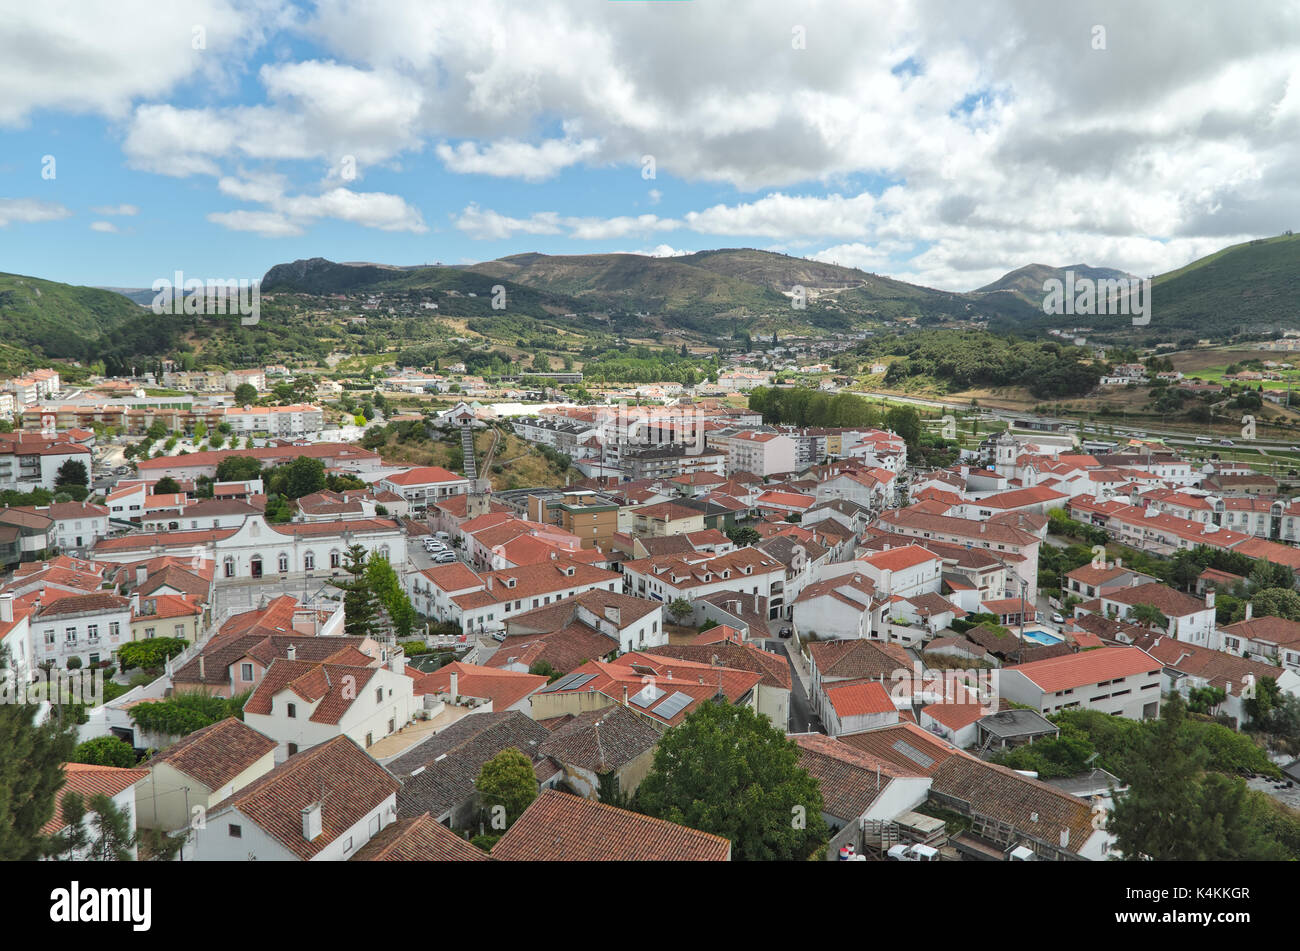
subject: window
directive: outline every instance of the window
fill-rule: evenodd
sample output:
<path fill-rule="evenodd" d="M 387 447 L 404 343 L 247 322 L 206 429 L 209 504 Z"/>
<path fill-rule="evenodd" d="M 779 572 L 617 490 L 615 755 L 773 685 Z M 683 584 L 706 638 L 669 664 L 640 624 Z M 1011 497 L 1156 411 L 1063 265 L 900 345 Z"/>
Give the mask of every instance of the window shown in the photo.
<path fill-rule="evenodd" d="M 92 667 L 97 666 L 100 662 L 100 654 L 96 653 L 89 654 L 88 664 Z"/>
<path fill-rule="evenodd" d="M 65 629 L 65 643 L 74 644 L 77 642 L 77 631 L 76 627 L 69 627 Z"/>
<path fill-rule="evenodd" d="M 340 553 L 337 551 L 330 551 L 330 568 L 339 568 L 341 563 L 340 557 Z"/>
<path fill-rule="evenodd" d="M 183 637 L 185 630 L 185 626 L 182 624 L 175 624 L 174 627 L 174 636 L 178 638 Z"/>
<path fill-rule="evenodd" d="M 235 573 L 235 562 L 233 557 L 227 557 L 224 561 L 224 573 L 226 578 L 234 577 Z"/>
<path fill-rule="evenodd" d="M 45 642 L 47 646 L 53 646 L 55 643 L 55 631 L 52 629 L 47 629 L 44 633 Z"/>
<path fill-rule="evenodd" d="M 383 703 L 383 691 L 382 687 L 376 689 L 376 703 Z"/>
<path fill-rule="evenodd" d="M 87 628 L 87 634 L 88 640 L 93 641 L 98 640 L 98 624 L 89 624 Z"/>
<path fill-rule="evenodd" d="M 373 733 L 366 733 L 365 743 L 366 749 L 373 745 Z"/>
<path fill-rule="evenodd" d="M 308 551 L 304 555 L 304 569 L 309 571 L 315 569 L 315 558 L 313 552 Z"/>
<path fill-rule="evenodd" d="M 280 553 L 278 557 L 278 570 L 281 572 L 287 572 L 289 569 L 289 559 L 287 553 Z"/>
<path fill-rule="evenodd" d="M 288 755 L 295 755 L 298 751 L 298 745 L 291 742 L 287 744 Z"/>
<path fill-rule="evenodd" d="M 245 682 L 252 682 L 253 678 L 253 664 L 250 662 L 245 662 L 241 664 L 241 680 Z"/>
<path fill-rule="evenodd" d="M 119 636 L 120 630 L 120 626 L 119 622 L 109 622 L 109 633 L 111 637 L 116 638 Z"/>
<path fill-rule="evenodd" d="M 240 825 L 231 823 L 233 824 L 228 824 L 228 835 L 233 838 L 242 838 L 242 830 Z"/>
<path fill-rule="evenodd" d="M 291 702 L 287 704 L 287 716 L 290 718 L 296 718 L 296 704 Z"/>

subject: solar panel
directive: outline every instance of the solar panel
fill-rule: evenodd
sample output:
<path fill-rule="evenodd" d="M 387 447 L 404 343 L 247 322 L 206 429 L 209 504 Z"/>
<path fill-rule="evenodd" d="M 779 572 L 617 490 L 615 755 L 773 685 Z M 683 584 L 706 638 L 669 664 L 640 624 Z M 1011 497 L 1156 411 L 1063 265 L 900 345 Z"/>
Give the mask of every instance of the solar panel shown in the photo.
<path fill-rule="evenodd" d="M 596 674 L 577 674 L 572 676 L 565 689 L 574 689 L 584 685 L 595 678 Z"/>
<path fill-rule="evenodd" d="M 551 692 L 565 689 L 572 684 L 570 683 L 583 675 L 570 674 L 565 676 L 544 688 L 540 692 Z"/>
<path fill-rule="evenodd" d="M 630 702 L 642 708 L 647 708 L 658 699 L 664 696 L 665 692 L 652 684 L 648 684 L 636 694 L 630 697 Z"/>
<path fill-rule="evenodd" d="M 664 719 L 670 719 L 691 703 L 694 698 L 689 694 L 679 691 L 670 696 L 651 711 Z"/>
<path fill-rule="evenodd" d="M 892 748 L 905 756 L 923 769 L 928 769 L 934 764 L 934 760 L 914 747 L 902 740 L 898 740 L 892 744 Z"/>

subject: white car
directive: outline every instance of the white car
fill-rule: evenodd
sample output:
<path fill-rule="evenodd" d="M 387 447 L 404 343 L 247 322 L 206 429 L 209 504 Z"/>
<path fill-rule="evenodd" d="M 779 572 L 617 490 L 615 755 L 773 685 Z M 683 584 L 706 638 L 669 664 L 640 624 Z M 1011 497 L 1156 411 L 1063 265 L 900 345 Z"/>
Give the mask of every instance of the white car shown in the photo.
<path fill-rule="evenodd" d="M 1058 624 L 1062 624 L 1065 620 L 1062 614 L 1058 613 L 1053 613 L 1051 617 L 1053 622 Z"/>

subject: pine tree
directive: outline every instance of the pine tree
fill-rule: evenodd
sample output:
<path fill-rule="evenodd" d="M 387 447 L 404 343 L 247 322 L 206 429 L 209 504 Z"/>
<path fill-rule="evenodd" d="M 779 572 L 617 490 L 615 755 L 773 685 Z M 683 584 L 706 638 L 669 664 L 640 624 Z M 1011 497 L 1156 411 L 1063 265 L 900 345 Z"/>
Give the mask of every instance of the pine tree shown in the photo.
<path fill-rule="evenodd" d="M 53 716 L 38 724 L 39 705 L 34 703 L 0 702 L 0 861 L 31 860 L 41 857 L 44 841 L 40 829 L 54 815 L 57 793 L 65 781 L 62 765 L 71 757 L 75 744 L 73 720 L 69 717 L 61 727 L 58 718 Z M 0 693 L 7 689 L 6 678 L 11 676 L 7 653 L 0 648 Z"/>
<path fill-rule="evenodd" d="M 117 807 L 109 796 L 101 793 L 92 797 L 89 804 L 91 815 L 91 838 L 88 859 L 99 861 L 127 861 L 132 859 L 132 849 L 136 842 L 136 836 L 132 830 L 128 814 Z"/>
<path fill-rule="evenodd" d="M 345 551 L 344 569 L 352 577 L 346 581 L 331 580 L 330 584 L 344 592 L 344 617 L 346 634 L 353 636 L 372 636 L 377 630 L 378 602 L 366 576 L 367 566 L 367 551 L 361 544 L 354 544 Z"/>

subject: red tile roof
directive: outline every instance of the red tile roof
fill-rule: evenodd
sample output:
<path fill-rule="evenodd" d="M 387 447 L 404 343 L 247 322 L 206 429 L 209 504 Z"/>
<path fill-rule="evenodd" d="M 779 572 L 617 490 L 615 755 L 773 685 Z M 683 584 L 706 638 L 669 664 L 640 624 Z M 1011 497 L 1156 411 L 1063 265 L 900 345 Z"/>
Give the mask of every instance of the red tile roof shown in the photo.
<path fill-rule="evenodd" d="M 232 806 L 300 859 L 309 860 L 398 791 L 399 782 L 347 736 L 340 736 L 291 756 L 282 764 L 208 811 L 210 821 Z M 302 809 L 322 801 L 321 834 L 310 842 L 303 837 Z"/>
<path fill-rule="evenodd" d="M 824 691 L 837 715 L 841 718 L 877 714 L 897 713 L 897 708 L 886 689 L 881 682 L 873 680 L 834 682 L 825 686 Z"/>
<path fill-rule="evenodd" d="M 548 789 L 543 791 L 515 822 L 492 850 L 492 858 L 509 861 L 726 861 L 731 858 L 731 843 L 724 838 L 659 819 Z"/>
<path fill-rule="evenodd" d="M 102 794 L 113 797 L 149 776 L 148 769 L 122 768 L 66 762 L 63 766 L 66 782 L 57 793 L 55 815 L 43 825 L 41 831 L 43 835 L 52 835 L 64 828 L 66 824 L 62 812 L 62 797 L 69 792 L 78 792 L 88 802 L 91 797 Z"/>
<path fill-rule="evenodd" d="M 1131 675 L 1150 673 L 1160 674 L 1162 664 L 1146 652 L 1136 647 L 1111 647 L 1068 654 L 1005 668 L 1022 674 L 1047 694 Z"/>

